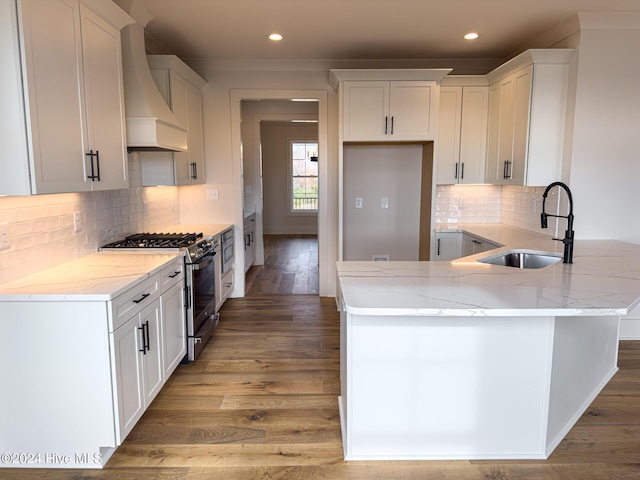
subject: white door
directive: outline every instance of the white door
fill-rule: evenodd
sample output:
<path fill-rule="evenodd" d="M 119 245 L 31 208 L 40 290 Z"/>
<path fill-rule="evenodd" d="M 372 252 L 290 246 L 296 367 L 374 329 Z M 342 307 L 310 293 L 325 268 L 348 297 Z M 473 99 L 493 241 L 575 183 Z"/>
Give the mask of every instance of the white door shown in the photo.
<path fill-rule="evenodd" d="M 93 157 L 93 175 L 98 176 L 98 161 L 100 178 L 90 183 L 93 190 L 128 188 L 128 169 L 126 149 L 124 104 L 121 63 L 120 32 L 85 7 L 81 6 L 83 58 L 86 101 L 86 114 L 88 129 L 88 142 L 87 151 L 99 152 L 99 157 Z M 88 175 L 92 174 L 91 160 L 88 156 Z"/>
<path fill-rule="evenodd" d="M 388 132 L 390 127 L 389 108 L 389 81 L 366 81 L 364 82 L 344 82 L 343 110 L 344 128 L 343 136 L 345 141 L 383 141 L 388 139 Z"/>
<path fill-rule="evenodd" d="M 148 406 L 153 400 L 162 387 L 163 383 L 163 353 L 162 330 L 160 308 L 160 301 L 156 300 L 140 312 L 140 327 L 143 328 L 142 333 L 145 337 L 145 352 L 141 352 L 143 365 L 143 382 L 145 406 Z"/>
<path fill-rule="evenodd" d="M 432 127 L 434 118 L 431 109 L 431 102 L 432 94 L 435 88 L 435 82 L 425 81 L 391 81 L 390 86 L 390 107 L 389 140 L 396 141 L 413 141 L 433 139 Z"/>
<path fill-rule="evenodd" d="M 24 52 L 28 98 L 28 113 L 31 132 L 34 177 L 32 181 L 37 193 L 77 192 L 90 189 L 85 172 L 84 101 L 84 85 L 82 71 L 79 6 L 77 1 L 53 0 L 22 0 Z"/>
<path fill-rule="evenodd" d="M 184 297 L 183 282 L 181 281 L 162 294 L 162 308 L 163 340 L 164 346 L 163 359 L 164 379 L 166 381 L 186 354 L 186 323 L 184 303 Z"/>
<path fill-rule="evenodd" d="M 142 333 L 139 327 L 139 316 L 136 315 L 110 335 L 112 346 L 115 370 L 117 413 L 118 418 L 116 432 L 117 443 L 120 444 L 125 438 L 142 415 L 145 407 L 142 389 L 142 363 L 140 351 L 142 347 Z"/>

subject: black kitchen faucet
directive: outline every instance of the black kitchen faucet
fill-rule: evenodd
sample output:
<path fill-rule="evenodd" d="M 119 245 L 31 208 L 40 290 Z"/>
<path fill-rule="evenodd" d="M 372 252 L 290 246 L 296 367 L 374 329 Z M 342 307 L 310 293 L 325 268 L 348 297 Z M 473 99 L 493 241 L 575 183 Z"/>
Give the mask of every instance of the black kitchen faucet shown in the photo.
<path fill-rule="evenodd" d="M 573 226 L 574 217 L 573 212 L 573 203 L 572 194 L 568 186 L 561 182 L 554 182 L 547 186 L 543 194 L 543 201 L 541 217 L 541 228 L 547 228 L 547 219 L 549 216 L 557 218 L 567 218 L 567 225 L 564 239 L 554 238 L 552 240 L 562 241 L 564 245 L 564 250 L 563 263 L 572 263 L 574 235 Z M 567 216 L 547 214 L 545 211 L 545 203 L 549 190 L 556 186 L 563 188 L 567 192 L 569 203 L 569 213 Z"/>

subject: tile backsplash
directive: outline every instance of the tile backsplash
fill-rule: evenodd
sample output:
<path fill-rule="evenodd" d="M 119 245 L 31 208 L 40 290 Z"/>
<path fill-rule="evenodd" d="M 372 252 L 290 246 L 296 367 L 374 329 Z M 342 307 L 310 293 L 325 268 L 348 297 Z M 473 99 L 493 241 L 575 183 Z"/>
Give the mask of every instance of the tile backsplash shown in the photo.
<path fill-rule="evenodd" d="M 0 224 L 8 223 L 10 247 L 0 251 L 0 283 L 7 282 L 79 257 L 95 251 L 104 244 L 130 233 L 156 230 L 174 224 L 180 224 L 178 187 L 141 187 L 139 154 L 133 153 L 129 160 L 130 189 L 106 191 L 18 197 L 0 197 Z M 74 212 L 80 212 L 81 228 L 79 232 L 74 232 Z"/>
<path fill-rule="evenodd" d="M 435 223 L 444 224 L 477 223 L 496 223 L 501 221 L 501 187 L 493 185 L 437 185 L 436 190 Z"/>
<path fill-rule="evenodd" d="M 548 218 L 548 229 L 543 231 L 540 227 L 540 214 L 542 210 L 542 197 L 545 187 L 504 186 L 490 185 L 438 185 L 436 192 L 436 223 L 445 224 L 480 223 L 493 223 L 500 222 L 517 227 L 538 232 L 543 232 L 551 235 L 555 235 L 556 218 Z M 550 191 L 546 203 L 546 213 L 557 213 L 558 204 L 557 197 L 559 192 L 555 189 Z"/>

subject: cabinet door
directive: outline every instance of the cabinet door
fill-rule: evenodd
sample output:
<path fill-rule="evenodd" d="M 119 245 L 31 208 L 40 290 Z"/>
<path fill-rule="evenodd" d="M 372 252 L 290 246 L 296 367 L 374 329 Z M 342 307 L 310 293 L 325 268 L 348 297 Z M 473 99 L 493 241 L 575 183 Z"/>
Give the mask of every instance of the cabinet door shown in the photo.
<path fill-rule="evenodd" d="M 204 149 L 202 111 L 202 96 L 200 90 L 189 86 L 187 90 L 188 122 L 188 134 L 190 165 L 190 169 L 192 169 L 192 174 L 189 179 L 190 184 L 205 184 Z"/>
<path fill-rule="evenodd" d="M 157 300 L 145 308 L 140 314 L 140 325 L 145 336 L 146 351 L 142 353 L 143 369 L 143 392 L 145 409 L 150 404 L 161 389 L 163 385 L 163 341 L 162 332 L 160 302 Z"/>
<path fill-rule="evenodd" d="M 462 94 L 460 138 L 459 153 L 459 183 L 473 184 L 484 183 L 487 134 L 488 102 L 488 87 L 463 87 Z"/>
<path fill-rule="evenodd" d="M 524 185 L 527 160 L 529 134 L 531 93 L 532 65 L 518 72 L 514 76 L 514 102 L 513 106 L 514 110 L 513 125 L 513 163 L 507 183 L 518 185 Z"/>
<path fill-rule="evenodd" d="M 436 235 L 436 260 L 447 261 L 453 260 L 461 257 L 462 253 L 462 234 L 458 233 L 440 233 Z"/>
<path fill-rule="evenodd" d="M 425 81 L 391 81 L 390 86 L 390 93 L 389 109 L 390 113 L 389 128 L 389 140 L 396 141 L 404 141 L 433 139 L 433 114 L 431 110 L 432 95 L 435 90 L 435 82 Z"/>
<path fill-rule="evenodd" d="M 23 26 L 22 33 L 26 74 L 28 114 L 31 133 L 32 166 L 33 170 L 32 186 L 37 193 L 54 193 L 86 190 L 90 188 L 85 167 L 85 158 L 86 139 L 84 135 L 84 85 L 82 71 L 80 18 L 78 1 L 70 0 L 21 0 Z"/>
<path fill-rule="evenodd" d="M 389 123 L 389 81 L 366 81 L 364 82 L 344 82 L 343 109 L 344 128 L 343 135 L 344 141 L 383 141 L 388 139 Z"/>
<path fill-rule="evenodd" d="M 458 184 L 459 168 L 460 144 L 462 97 L 462 87 L 441 87 L 440 92 L 439 112 L 438 119 L 437 152 L 437 184 Z"/>
<path fill-rule="evenodd" d="M 498 183 L 499 178 L 498 175 L 499 171 L 498 164 L 500 163 L 499 158 L 500 121 L 500 91 L 501 93 L 500 84 L 496 84 L 489 87 L 489 112 L 488 123 L 487 146 L 487 151 L 485 175 L 485 183 Z"/>
<path fill-rule="evenodd" d="M 179 123 L 184 127 L 188 128 L 189 117 L 188 108 L 188 87 L 187 82 L 174 72 L 170 72 L 170 103 L 171 109 Z M 190 164 L 190 152 L 177 152 L 173 153 L 175 165 L 175 170 L 176 184 L 179 185 L 189 184 L 192 180 L 192 170 Z M 189 134 L 188 137 L 188 147 L 191 148 L 191 142 Z"/>
<path fill-rule="evenodd" d="M 96 177 L 99 162 L 99 179 L 90 183 L 92 190 L 128 188 L 127 165 L 125 130 L 124 99 L 122 79 L 120 32 L 85 7 L 81 5 L 81 16 L 83 59 L 83 68 L 85 85 L 88 140 L 87 152 L 91 150 L 99 152 L 99 159 L 93 158 L 93 173 Z M 91 159 L 87 159 L 89 163 L 88 170 L 91 175 Z"/>
<path fill-rule="evenodd" d="M 510 177 L 510 172 L 512 171 L 513 157 L 513 137 L 514 115 L 514 100 L 515 86 L 513 77 L 508 77 L 500 86 L 499 142 L 498 145 L 498 183 L 506 183 Z"/>
<path fill-rule="evenodd" d="M 117 444 L 121 444 L 143 413 L 145 408 L 144 397 L 142 389 L 143 380 L 142 375 L 142 356 L 141 352 L 143 343 L 142 332 L 139 328 L 139 316 L 136 315 L 110 335 L 114 359 L 115 371 L 114 381 L 116 386 L 117 406 L 117 415 L 116 436 Z"/>
<path fill-rule="evenodd" d="M 515 92 L 515 80 L 513 74 L 490 88 L 490 104 L 488 145 L 487 182 L 501 184 L 510 183 L 511 174 L 513 170 L 514 98 Z"/>
<path fill-rule="evenodd" d="M 164 379 L 166 381 L 187 353 L 186 326 L 183 281 L 180 281 L 163 293 L 161 297 L 162 309 L 163 352 L 163 365 Z"/>
<path fill-rule="evenodd" d="M 464 257 L 469 256 L 474 254 L 474 244 L 471 236 L 464 234 L 462 240 L 462 257 Z"/>

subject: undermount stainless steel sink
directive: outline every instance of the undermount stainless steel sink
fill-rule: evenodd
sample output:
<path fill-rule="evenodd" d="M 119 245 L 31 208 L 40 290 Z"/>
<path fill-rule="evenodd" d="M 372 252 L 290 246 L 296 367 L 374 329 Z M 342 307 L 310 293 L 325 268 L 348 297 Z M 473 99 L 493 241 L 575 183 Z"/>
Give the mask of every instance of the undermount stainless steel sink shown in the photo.
<path fill-rule="evenodd" d="M 524 269 L 539 269 L 556 263 L 562 260 L 562 256 L 556 255 L 551 253 L 526 250 L 513 250 L 476 260 L 479 262 L 488 264 L 512 267 Z"/>

